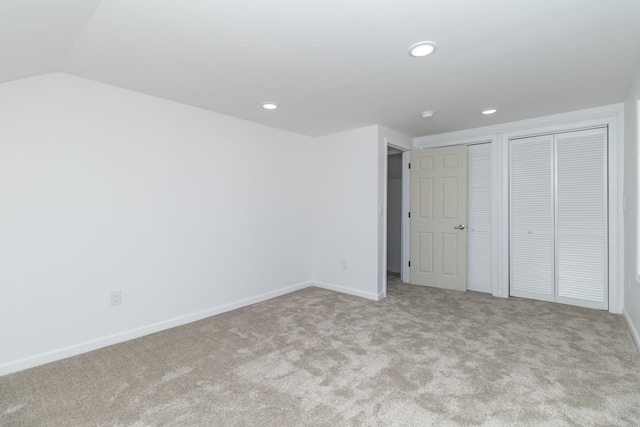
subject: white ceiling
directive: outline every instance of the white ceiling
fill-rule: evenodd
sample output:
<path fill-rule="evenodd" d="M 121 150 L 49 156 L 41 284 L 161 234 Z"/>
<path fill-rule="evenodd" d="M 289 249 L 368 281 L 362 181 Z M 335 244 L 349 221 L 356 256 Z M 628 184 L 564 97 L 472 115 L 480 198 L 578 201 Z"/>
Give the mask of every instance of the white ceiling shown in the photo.
<path fill-rule="evenodd" d="M 0 82 L 60 71 L 303 134 L 316 136 L 373 124 L 383 125 L 414 137 L 528 118 L 619 102 L 623 100 L 640 65 L 640 0 L 325 0 L 319 1 L 283 0 L 0 0 Z M 434 55 L 416 60 L 406 53 L 411 43 L 431 39 L 440 46 Z M 279 110 L 268 112 L 259 107 L 264 100 L 280 103 Z M 482 116 L 479 111 L 486 107 L 499 108 L 494 116 Z M 436 111 L 432 119 L 423 119 L 419 114 L 426 109 Z"/>

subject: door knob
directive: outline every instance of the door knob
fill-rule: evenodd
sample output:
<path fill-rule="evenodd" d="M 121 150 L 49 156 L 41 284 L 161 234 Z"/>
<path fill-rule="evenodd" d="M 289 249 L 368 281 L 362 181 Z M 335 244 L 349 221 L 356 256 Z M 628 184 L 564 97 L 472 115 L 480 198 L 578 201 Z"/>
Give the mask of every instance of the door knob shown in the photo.
<path fill-rule="evenodd" d="M 465 229 L 465 225 L 461 224 L 462 225 L 456 226 L 455 225 L 454 229 L 463 230 Z"/>

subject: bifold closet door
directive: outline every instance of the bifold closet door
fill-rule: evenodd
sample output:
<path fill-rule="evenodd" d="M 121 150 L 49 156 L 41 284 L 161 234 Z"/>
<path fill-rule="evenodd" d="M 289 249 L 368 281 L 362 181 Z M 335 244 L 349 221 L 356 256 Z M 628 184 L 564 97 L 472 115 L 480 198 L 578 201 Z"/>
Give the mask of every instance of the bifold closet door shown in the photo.
<path fill-rule="evenodd" d="M 607 137 L 607 129 L 602 128 L 559 134 L 555 135 L 556 166 L 556 301 L 575 305 L 608 310 L 608 244 Z"/>
<path fill-rule="evenodd" d="M 468 199 L 467 208 L 467 290 L 489 293 L 493 292 L 494 265 L 493 230 L 493 186 L 492 143 L 467 146 L 467 195 Z"/>
<path fill-rule="evenodd" d="M 607 128 L 601 128 L 519 139 L 510 141 L 510 295 L 601 309 L 608 309 L 608 253 Z"/>
<path fill-rule="evenodd" d="M 547 301 L 554 301 L 555 281 L 554 236 L 554 164 L 553 160 L 554 150 L 553 135 L 517 139 L 510 141 L 510 295 Z"/>

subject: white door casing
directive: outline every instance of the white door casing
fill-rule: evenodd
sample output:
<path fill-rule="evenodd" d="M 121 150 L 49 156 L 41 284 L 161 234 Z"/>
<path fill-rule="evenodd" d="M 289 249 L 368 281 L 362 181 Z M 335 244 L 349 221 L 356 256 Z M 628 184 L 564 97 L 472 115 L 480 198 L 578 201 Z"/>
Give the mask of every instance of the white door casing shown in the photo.
<path fill-rule="evenodd" d="M 411 158 L 411 283 L 420 285 L 466 291 L 466 250 L 467 176 L 467 146 L 456 146 L 412 151 Z"/>

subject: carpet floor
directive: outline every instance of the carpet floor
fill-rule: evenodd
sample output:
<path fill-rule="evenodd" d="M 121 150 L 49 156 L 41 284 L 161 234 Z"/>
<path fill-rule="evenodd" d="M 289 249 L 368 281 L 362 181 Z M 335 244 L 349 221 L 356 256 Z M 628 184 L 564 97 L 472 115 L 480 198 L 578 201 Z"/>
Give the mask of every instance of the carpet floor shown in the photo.
<path fill-rule="evenodd" d="M 49 364 L 0 377 L 0 426 L 283 426 L 418 426 L 636 426 L 640 425 L 640 355 L 621 316 L 595 310 L 515 298 L 501 299 L 473 292 L 462 293 L 402 284 L 390 277 L 387 299 L 376 302 L 313 287 L 217 316 Z"/>

